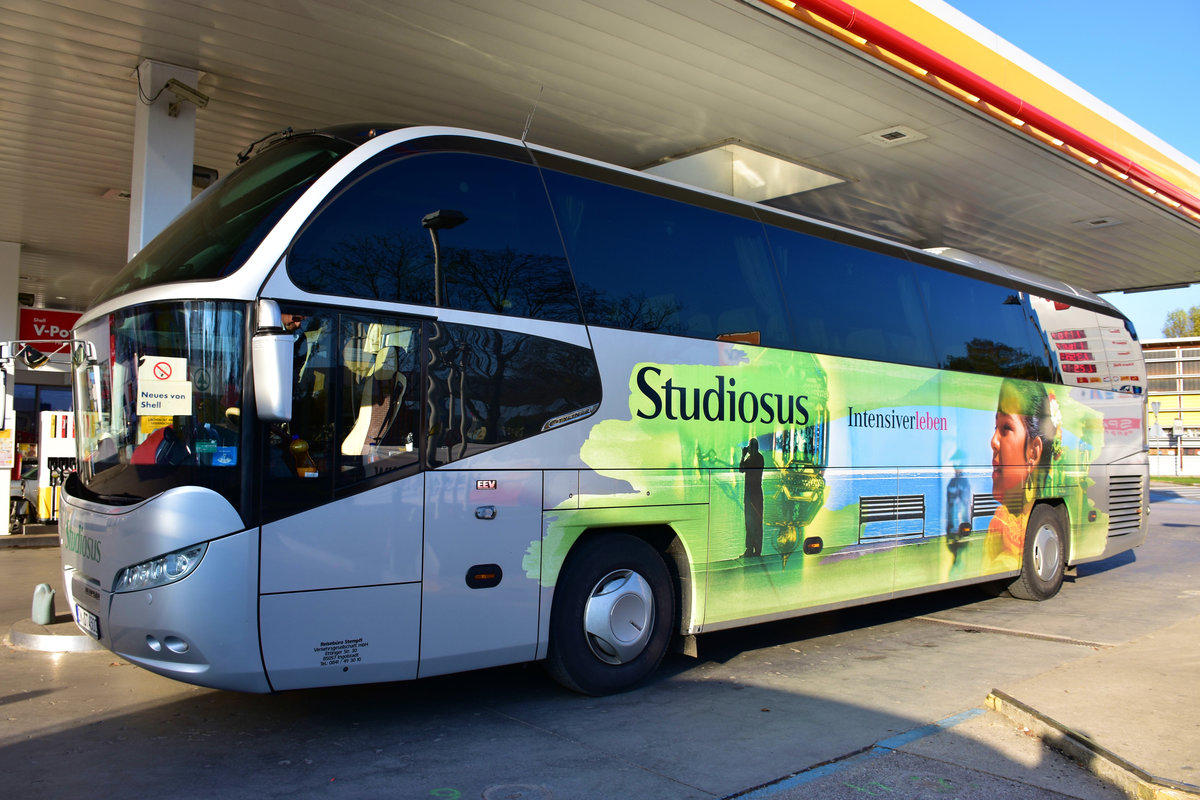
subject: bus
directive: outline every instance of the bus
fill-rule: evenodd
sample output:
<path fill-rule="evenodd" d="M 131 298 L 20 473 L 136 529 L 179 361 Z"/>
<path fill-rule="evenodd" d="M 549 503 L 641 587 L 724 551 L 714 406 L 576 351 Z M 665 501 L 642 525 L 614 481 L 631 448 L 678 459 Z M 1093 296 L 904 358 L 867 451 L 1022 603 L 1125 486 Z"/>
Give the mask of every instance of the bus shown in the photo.
<path fill-rule="evenodd" d="M 1000 583 L 1018 597 L 1043 600 L 1058 592 L 1067 568 L 1136 547 L 1146 538 L 1148 475 L 1144 421 L 1145 370 L 1132 324 L 1097 295 L 954 250 L 924 251 L 801 216 L 500 136 L 443 127 L 349 126 L 275 136 L 204 194 L 131 260 L 78 322 L 72 343 L 78 467 L 63 487 L 61 524 L 66 592 L 78 626 L 127 661 L 183 682 L 249 692 L 411 679 L 537 660 L 564 686 L 588 694 L 616 693 L 644 683 L 672 647 L 694 652 L 697 634 L 974 583 Z"/>

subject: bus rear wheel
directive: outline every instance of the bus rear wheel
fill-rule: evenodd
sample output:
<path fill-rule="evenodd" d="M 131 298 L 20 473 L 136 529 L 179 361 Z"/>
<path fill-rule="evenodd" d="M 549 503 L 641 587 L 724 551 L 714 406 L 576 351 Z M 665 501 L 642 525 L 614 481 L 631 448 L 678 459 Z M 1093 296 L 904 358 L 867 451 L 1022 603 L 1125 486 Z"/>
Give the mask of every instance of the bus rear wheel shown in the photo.
<path fill-rule="evenodd" d="M 547 668 L 552 677 L 567 688 L 587 695 L 603 695 L 629 690 L 650 676 L 660 664 L 669 645 L 675 602 L 669 572 L 661 556 L 646 542 L 627 534 L 602 534 L 583 542 L 570 555 L 557 581 L 551 615 Z"/>
<path fill-rule="evenodd" d="M 1057 594 L 1063 582 L 1065 568 L 1066 540 L 1062 515 L 1053 507 L 1045 504 L 1034 507 L 1027 524 L 1021 573 L 1008 587 L 1010 593 L 1015 597 L 1028 600 L 1046 600 Z"/>

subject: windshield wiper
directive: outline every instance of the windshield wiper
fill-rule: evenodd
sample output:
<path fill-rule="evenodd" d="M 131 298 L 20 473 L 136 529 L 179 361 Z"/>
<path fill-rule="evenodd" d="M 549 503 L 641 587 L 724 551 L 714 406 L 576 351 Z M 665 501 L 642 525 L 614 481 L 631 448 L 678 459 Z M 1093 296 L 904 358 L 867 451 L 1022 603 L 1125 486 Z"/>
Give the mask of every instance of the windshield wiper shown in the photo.
<path fill-rule="evenodd" d="M 248 160 L 255 149 L 261 144 L 276 137 L 284 137 L 293 133 L 293 128 L 289 127 L 268 134 L 253 142 L 244 150 L 237 155 L 236 164 L 240 166 Z"/>

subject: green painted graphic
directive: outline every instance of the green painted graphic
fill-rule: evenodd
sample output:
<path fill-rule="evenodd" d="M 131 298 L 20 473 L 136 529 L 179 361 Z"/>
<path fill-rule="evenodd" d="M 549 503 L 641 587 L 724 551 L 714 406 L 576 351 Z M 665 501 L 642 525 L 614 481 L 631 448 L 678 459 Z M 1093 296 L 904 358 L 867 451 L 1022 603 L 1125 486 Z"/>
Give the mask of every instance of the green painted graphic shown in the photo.
<path fill-rule="evenodd" d="M 990 575 L 1014 574 L 1020 567 L 1027 518 L 1036 500 L 1050 497 L 1065 504 L 1077 556 L 1103 552 L 1107 520 L 1088 495 L 1090 462 L 1105 444 L 1102 412 L 1096 405 L 1114 394 L 1020 381 L 719 343 L 716 364 L 641 362 L 630 364 L 626 413 L 596 417 L 579 455 L 591 471 L 581 474 L 579 496 L 546 515 L 541 580 L 552 583 L 570 546 L 587 530 L 647 526 L 679 537 L 687 556 L 690 627 L 785 615 L 794 611 Z"/>

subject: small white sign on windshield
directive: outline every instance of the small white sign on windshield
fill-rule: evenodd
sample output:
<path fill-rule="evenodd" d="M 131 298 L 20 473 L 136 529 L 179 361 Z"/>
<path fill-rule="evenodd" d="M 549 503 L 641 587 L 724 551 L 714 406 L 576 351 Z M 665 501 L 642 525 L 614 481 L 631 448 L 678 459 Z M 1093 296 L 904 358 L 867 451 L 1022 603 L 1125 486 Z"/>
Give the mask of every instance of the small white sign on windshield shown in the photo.
<path fill-rule="evenodd" d="M 143 356 L 139 358 L 138 375 L 138 394 L 137 415 L 192 415 L 192 383 L 187 378 L 187 363 L 185 358 L 152 356 Z"/>

